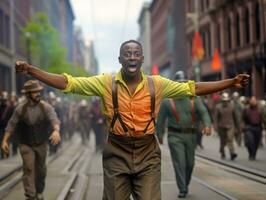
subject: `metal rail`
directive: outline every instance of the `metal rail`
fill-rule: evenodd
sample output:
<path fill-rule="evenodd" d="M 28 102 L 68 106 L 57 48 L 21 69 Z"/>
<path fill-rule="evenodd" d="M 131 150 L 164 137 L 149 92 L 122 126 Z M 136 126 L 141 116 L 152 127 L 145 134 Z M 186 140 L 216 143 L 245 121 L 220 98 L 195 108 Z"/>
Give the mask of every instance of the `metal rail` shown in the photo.
<path fill-rule="evenodd" d="M 266 183 L 266 174 L 262 171 L 257 170 L 242 166 L 238 165 L 234 163 L 223 162 L 223 161 L 211 158 L 207 156 L 197 153 L 196 152 L 196 157 L 197 159 L 201 159 L 203 161 L 207 161 L 211 163 L 215 163 L 217 164 L 225 170 L 230 172 L 241 176 L 246 178 L 260 183 L 265 185 Z"/>

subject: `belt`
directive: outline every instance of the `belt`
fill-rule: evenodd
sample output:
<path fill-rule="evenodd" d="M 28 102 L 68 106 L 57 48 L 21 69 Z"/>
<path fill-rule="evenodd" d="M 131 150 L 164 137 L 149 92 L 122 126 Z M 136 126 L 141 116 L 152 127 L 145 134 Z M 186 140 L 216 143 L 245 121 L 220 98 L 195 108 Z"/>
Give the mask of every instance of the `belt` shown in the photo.
<path fill-rule="evenodd" d="M 168 131 L 178 133 L 189 133 L 193 134 L 194 133 L 196 129 L 193 127 L 181 128 L 180 126 L 179 128 L 173 127 L 168 127 Z"/>

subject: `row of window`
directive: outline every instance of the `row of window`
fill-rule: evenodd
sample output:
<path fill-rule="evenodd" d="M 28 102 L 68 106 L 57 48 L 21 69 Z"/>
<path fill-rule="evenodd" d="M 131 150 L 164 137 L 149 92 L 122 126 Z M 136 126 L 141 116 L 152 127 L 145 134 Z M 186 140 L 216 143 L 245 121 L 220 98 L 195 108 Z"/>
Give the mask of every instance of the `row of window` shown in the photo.
<path fill-rule="evenodd" d="M 241 20 L 239 12 L 236 12 L 232 15 L 228 15 L 228 17 L 224 20 L 223 24 L 219 23 L 216 23 L 214 32 L 211 32 L 210 26 L 206 27 L 200 31 L 201 33 L 203 46 L 205 51 L 205 58 L 210 58 L 213 54 L 212 46 L 212 42 L 211 38 L 214 37 L 215 47 L 216 48 L 223 52 L 226 51 L 230 51 L 242 47 L 246 45 L 251 44 L 251 42 L 259 42 L 261 39 L 261 20 L 259 3 L 256 3 L 253 8 L 254 16 L 252 16 L 250 11 L 247 7 L 243 7 L 243 15 Z M 192 39 L 191 37 L 190 46 L 190 50 L 192 45 Z M 224 40 L 222 41 L 222 33 Z M 224 44 L 222 47 L 222 42 L 224 42 Z M 253 38 L 250 36 L 253 35 Z"/>

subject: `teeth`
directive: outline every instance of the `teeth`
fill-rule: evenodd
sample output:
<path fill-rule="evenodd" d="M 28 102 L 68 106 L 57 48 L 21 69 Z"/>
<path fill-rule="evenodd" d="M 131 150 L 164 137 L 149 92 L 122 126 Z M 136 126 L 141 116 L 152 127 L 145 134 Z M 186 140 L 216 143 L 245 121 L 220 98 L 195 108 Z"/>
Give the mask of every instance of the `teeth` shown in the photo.
<path fill-rule="evenodd" d="M 128 68 L 130 72 L 134 72 L 138 69 L 137 68 L 136 66 L 132 67 L 132 66 Z"/>

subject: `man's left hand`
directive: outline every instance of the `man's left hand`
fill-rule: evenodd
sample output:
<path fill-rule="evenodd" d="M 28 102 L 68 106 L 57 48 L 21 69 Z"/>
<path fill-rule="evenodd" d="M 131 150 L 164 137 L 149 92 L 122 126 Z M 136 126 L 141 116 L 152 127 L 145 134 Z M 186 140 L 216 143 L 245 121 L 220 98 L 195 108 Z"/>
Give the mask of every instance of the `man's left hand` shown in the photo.
<path fill-rule="evenodd" d="M 202 131 L 202 134 L 207 136 L 211 135 L 211 128 L 209 127 L 204 127 Z"/>
<path fill-rule="evenodd" d="M 54 131 L 53 132 L 49 138 L 51 140 L 51 144 L 56 145 L 61 141 L 61 137 L 59 131 L 56 130 Z"/>
<path fill-rule="evenodd" d="M 237 88 L 243 88 L 247 86 L 249 82 L 250 76 L 251 75 L 245 74 L 238 74 L 234 79 L 234 86 Z"/>

